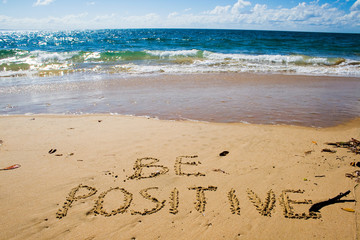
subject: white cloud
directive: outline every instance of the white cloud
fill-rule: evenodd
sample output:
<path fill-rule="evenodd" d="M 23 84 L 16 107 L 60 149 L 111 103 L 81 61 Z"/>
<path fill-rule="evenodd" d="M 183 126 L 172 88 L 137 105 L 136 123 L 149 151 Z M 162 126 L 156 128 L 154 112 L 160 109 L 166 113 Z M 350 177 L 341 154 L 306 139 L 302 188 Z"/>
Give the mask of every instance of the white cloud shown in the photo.
<path fill-rule="evenodd" d="M 360 14 L 353 12 L 347 13 L 328 4 L 321 4 L 317 1 L 307 3 L 303 2 L 291 8 L 270 8 L 265 4 L 256 4 L 251 8 L 251 2 L 240 0 L 233 5 L 223 6 L 217 6 L 213 9 L 196 15 L 192 15 L 186 14 L 177 16 L 176 20 L 168 23 L 175 27 L 210 27 L 249 29 L 287 30 L 316 31 L 333 31 L 337 29 L 344 32 L 345 28 L 354 29 L 360 25 Z"/>
<path fill-rule="evenodd" d="M 169 14 L 168 17 L 169 18 L 175 17 L 176 16 L 180 14 L 177 12 L 173 12 Z"/>
<path fill-rule="evenodd" d="M 7 3 L 7 0 L 2 0 L 2 3 L 5 4 Z"/>
<path fill-rule="evenodd" d="M 350 9 L 351 11 L 360 10 L 360 0 L 357 0 L 352 6 Z"/>
<path fill-rule="evenodd" d="M 234 5 L 221 6 L 217 6 L 212 10 L 203 12 L 206 14 L 220 15 L 224 14 L 228 14 L 230 9 L 231 9 L 231 14 L 236 15 L 240 13 L 240 10 L 248 6 L 251 6 L 251 2 L 242 0 L 238 0 Z"/>
<path fill-rule="evenodd" d="M 239 14 L 240 10 L 241 9 L 251 5 L 251 2 L 242 0 L 238 0 L 238 2 L 234 4 L 234 5 L 231 10 L 231 13 L 234 14 Z"/>
<path fill-rule="evenodd" d="M 40 18 L 15 18 L 7 16 L 0 16 L 0 27 L 6 29 L 82 29 L 86 28 L 90 29 L 107 28 L 153 28 L 160 27 L 169 28 L 173 27 L 188 28 L 224 28 L 247 29 L 281 30 L 320 31 L 345 31 L 360 32 L 360 17 L 359 10 L 360 0 L 357 0 L 352 7 L 353 10 L 346 12 L 334 7 L 330 4 L 319 4 L 319 2 L 302 3 L 290 8 L 279 7 L 274 8 L 270 8 L 265 4 L 257 4 L 253 5 L 249 2 L 244 0 L 234 0 L 234 4 L 225 6 L 219 6 L 200 13 L 189 13 L 185 11 L 177 12 L 172 12 L 165 16 L 161 16 L 155 13 L 151 13 L 137 16 L 125 16 L 118 14 L 92 15 L 87 13 L 83 13 L 55 18 L 56 17 Z M 53 0 L 38 0 L 38 2 L 49 4 Z"/>
<path fill-rule="evenodd" d="M 32 5 L 35 6 L 43 6 L 48 5 L 56 0 L 38 0 Z"/>
<path fill-rule="evenodd" d="M 192 8 L 188 8 L 183 10 L 185 11 L 183 12 L 187 12 L 192 10 Z"/>
<path fill-rule="evenodd" d="M 91 5 L 95 5 L 95 2 L 93 1 L 85 3 L 89 6 Z"/>
<path fill-rule="evenodd" d="M 55 30 L 88 29 L 113 28 L 145 28 L 157 26 L 163 26 L 162 21 L 159 15 L 152 13 L 140 16 L 124 16 L 113 14 L 109 14 L 92 16 L 85 12 L 84 13 L 68 15 L 61 17 L 32 18 L 17 18 L 1 15 L 0 16 L 0 24 L 1 28 L 6 29 L 35 30 Z"/>
<path fill-rule="evenodd" d="M 118 22 L 122 24 L 120 25 L 115 25 L 115 28 L 150 28 L 164 26 L 163 24 L 166 23 L 166 20 L 161 18 L 158 14 L 152 13 L 150 13 L 145 15 L 139 16 L 117 17 L 117 21 L 114 23 Z"/>
<path fill-rule="evenodd" d="M 216 15 L 223 14 L 227 13 L 231 7 L 232 6 L 229 5 L 225 6 L 217 6 L 212 10 L 205 13 L 207 13 Z"/>
<path fill-rule="evenodd" d="M 10 29 L 25 29 L 29 30 L 46 29 L 64 29 L 64 27 L 75 26 L 78 28 L 86 28 L 86 17 L 89 15 L 86 13 L 75 15 L 67 15 L 63 17 L 59 18 L 52 17 L 42 18 L 16 18 L 5 16 L 0 16 L 0 25 L 6 26 Z"/>

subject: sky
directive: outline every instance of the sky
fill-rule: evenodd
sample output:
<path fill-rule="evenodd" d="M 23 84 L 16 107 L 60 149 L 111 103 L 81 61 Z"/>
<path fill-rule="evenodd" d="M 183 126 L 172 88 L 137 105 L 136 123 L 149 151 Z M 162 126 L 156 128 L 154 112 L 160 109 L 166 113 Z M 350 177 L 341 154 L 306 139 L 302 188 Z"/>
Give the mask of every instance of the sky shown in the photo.
<path fill-rule="evenodd" d="M 360 0 L 313 0 L 309 1 L 303 0 L 277 0 L 271 1 L 265 0 L 140 0 L 5 0 L 0 0 L 0 29 L 7 30 L 62 30 L 85 29 L 132 28 L 193 28 L 226 29 L 278 30 L 322 32 L 337 32 L 360 33 Z"/>

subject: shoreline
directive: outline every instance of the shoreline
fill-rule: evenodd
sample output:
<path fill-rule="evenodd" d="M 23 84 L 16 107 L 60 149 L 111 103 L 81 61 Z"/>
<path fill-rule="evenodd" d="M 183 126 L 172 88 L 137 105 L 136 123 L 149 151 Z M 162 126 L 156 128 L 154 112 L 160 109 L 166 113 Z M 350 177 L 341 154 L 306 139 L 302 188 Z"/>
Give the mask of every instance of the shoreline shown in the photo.
<path fill-rule="evenodd" d="M 358 92 L 360 91 L 360 83 L 359 78 L 328 77 L 292 75 L 228 73 L 224 74 L 161 75 L 157 76 L 148 76 L 84 82 L 74 82 L 54 84 L 37 84 L 25 86 L 5 87 L 0 88 L 0 114 L 24 114 L 28 113 L 39 114 L 88 114 L 97 113 L 156 117 L 160 119 L 175 120 L 189 119 L 193 120 L 215 122 L 246 122 L 258 124 L 285 124 L 322 127 L 333 126 L 360 116 Z"/>
<path fill-rule="evenodd" d="M 124 116 L 94 115 L 66 116 L 62 115 L 23 115 L 19 116 L 0 116 L 0 168 L 20 163 L 20 168 L 0 172 L 1 189 L 0 208 L 3 216 L 0 220 L 0 229 L 5 239 L 133 239 L 195 239 L 265 239 L 340 239 L 353 239 L 360 234 L 357 230 L 359 208 L 353 200 L 360 201 L 360 193 L 355 179 L 346 178 L 344 174 L 353 172 L 359 168 L 351 166 L 350 162 L 360 162 L 360 158 L 346 149 L 327 146 L 326 142 L 348 141 L 352 138 L 360 139 L 360 119 L 334 127 L 320 129 L 307 127 L 232 123 L 211 123 L 161 120 Z M 352 192 L 341 202 L 323 207 L 317 215 L 309 215 L 309 208 L 312 204 L 332 198 L 348 190 Z M 273 206 L 262 209 L 258 201 Z M 322 152 L 323 148 L 330 148 L 337 153 Z M 354 209 L 355 213 L 342 210 Z M 290 199 L 285 205 L 284 199 Z"/>
<path fill-rule="evenodd" d="M 243 125 L 262 126 L 287 127 L 294 128 L 315 129 L 322 130 L 338 128 L 350 128 L 356 125 L 360 124 L 360 117 L 356 117 L 352 119 L 342 122 L 336 125 L 323 127 L 315 126 L 306 126 L 300 125 L 282 124 L 260 123 L 238 122 L 217 122 L 205 121 L 189 119 L 162 119 L 155 117 L 146 116 L 124 115 L 119 114 L 115 113 L 94 113 L 72 114 L 34 114 L 31 113 L 27 114 L 18 114 L 0 115 L 0 119 L 3 118 L 30 118 L 30 120 L 38 118 L 72 118 L 85 118 L 90 117 L 107 118 L 109 117 L 131 119 L 139 119 L 152 120 L 164 122 L 195 123 L 203 124 L 226 125 Z"/>

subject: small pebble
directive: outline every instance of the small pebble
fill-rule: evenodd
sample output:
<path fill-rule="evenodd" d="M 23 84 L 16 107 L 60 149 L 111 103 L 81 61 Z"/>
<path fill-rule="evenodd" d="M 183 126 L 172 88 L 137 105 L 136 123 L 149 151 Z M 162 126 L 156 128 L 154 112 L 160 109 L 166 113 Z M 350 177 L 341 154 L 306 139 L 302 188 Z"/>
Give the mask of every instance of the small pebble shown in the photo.
<path fill-rule="evenodd" d="M 225 156 L 230 153 L 229 152 L 229 151 L 224 151 L 220 153 L 219 156 Z"/>

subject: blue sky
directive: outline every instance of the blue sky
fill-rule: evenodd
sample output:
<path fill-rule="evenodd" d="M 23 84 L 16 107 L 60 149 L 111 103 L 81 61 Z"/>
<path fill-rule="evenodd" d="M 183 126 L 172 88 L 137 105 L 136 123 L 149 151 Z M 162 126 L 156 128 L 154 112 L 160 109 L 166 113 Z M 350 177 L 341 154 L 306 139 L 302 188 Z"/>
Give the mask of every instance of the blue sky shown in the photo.
<path fill-rule="evenodd" d="M 347 32 L 360 33 L 360 0 L 321 0 L 313 1 L 279 0 L 272 1 L 264 0 L 181 0 L 175 1 L 165 0 L 41 0 L 0 0 L 0 29 L 23 30 L 45 30 L 89 29 L 110 28 L 213 28 L 236 29 L 284 30 L 305 31 L 338 32 Z"/>

